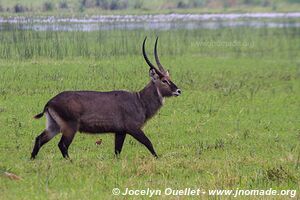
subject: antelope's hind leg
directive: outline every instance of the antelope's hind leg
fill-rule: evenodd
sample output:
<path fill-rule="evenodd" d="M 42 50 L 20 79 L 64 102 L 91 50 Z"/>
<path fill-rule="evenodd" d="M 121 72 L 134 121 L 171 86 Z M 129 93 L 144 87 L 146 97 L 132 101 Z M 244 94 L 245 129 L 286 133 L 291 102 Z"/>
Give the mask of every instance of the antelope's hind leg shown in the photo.
<path fill-rule="evenodd" d="M 35 144 L 32 151 L 31 155 L 31 159 L 34 159 L 38 153 L 41 147 L 49 141 L 56 135 L 60 132 L 60 130 L 59 126 L 53 118 L 46 112 L 46 128 L 40 135 L 36 137 L 35 142 Z"/>
<path fill-rule="evenodd" d="M 62 136 L 60 142 L 59 141 L 58 146 L 64 158 L 69 158 L 68 151 L 68 149 L 73 140 L 74 137 L 77 131 L 75 127 L 77 126 L 69 124 L 62 129 Z"/>

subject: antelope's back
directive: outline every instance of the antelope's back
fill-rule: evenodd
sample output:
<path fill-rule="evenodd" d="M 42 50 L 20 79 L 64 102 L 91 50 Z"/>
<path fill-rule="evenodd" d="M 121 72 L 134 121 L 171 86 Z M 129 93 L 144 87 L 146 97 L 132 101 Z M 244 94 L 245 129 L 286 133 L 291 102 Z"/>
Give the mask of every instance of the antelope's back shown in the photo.
<path fill-rule="evenodd" d="M 135 93 L 124 91 L 99 92 L 93 91 L 67 91 L 59 94 L 48 102 L 48 107 L 54 110 L 63 120 L 78 123 L 79 131 L 92 133 L 111 132 L 123 131 L 130 128 L 132 126 L 142 126 L 144 117 L 141 105 Z"/>

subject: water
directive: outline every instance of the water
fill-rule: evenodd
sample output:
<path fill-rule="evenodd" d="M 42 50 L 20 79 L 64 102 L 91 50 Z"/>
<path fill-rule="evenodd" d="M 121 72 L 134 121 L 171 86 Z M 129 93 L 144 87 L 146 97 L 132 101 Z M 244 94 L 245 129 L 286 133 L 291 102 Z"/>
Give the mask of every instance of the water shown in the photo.
<path fill-rule="evenodd" d="M 217 29 L 227 27 L 253 27 L 257 28 L 264 27 L 270 28 L 275 27 L 300 27 L 300 22 L 295 22 L 295 19 L 300 19 L 300 13 L 296 12 L 294 13 L 255 13 L 233 14 L 173 14 L 151 15 L 116 15 L 94 16 L 86 18 L 68 18 L 46 17 L 37 17 L 33 18 L 29 17 L 18 17 L 0 18 L 0 30 L 7 30 L 14 29 L 27 30 L 46 31 L 50 30 L 55 31 L 87 31 L 110 30 L 122 29 L 131 30 L 141 29 L 146 30 L 160 30 L 183 29 Z"/>

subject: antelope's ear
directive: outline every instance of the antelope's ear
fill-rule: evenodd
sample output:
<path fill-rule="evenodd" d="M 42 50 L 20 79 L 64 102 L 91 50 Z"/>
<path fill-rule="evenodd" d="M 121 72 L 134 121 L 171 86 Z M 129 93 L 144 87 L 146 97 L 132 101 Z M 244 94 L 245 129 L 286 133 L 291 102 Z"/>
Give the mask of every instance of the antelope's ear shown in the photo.
<path fill-rule="evenodd" d="M 150 69 L 149 71 L 149 75 L 152 81 L 155 81 L 159 79 L 159 75 L 156 73 L 154 69 Z"/>
<path fill-rule="evenodd" d="M 166 70 L 165 72 L 166 76 L 170 76 L 169 71 L 170 70 Z"/>

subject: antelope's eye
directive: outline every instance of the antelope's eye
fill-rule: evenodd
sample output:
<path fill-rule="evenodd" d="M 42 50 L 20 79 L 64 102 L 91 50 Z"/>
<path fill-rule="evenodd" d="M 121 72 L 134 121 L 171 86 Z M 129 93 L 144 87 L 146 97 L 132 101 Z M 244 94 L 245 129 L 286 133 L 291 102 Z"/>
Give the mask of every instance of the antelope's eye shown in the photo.
<path fill-rule="evenodd" d="M 167 84 L 168 82 L 166 80 L 162 80 L 163 83 Z"/>

